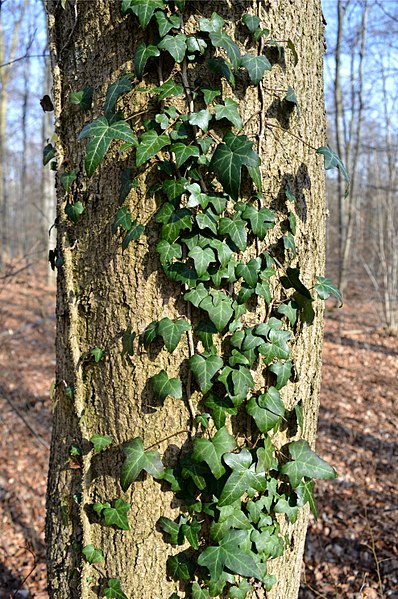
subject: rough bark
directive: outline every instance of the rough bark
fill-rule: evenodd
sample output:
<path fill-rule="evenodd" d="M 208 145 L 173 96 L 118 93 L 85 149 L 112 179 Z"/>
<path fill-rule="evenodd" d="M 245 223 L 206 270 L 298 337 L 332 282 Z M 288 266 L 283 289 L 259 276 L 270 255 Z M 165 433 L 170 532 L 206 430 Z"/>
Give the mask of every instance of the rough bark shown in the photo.
<path fill-rule="evenodd" d="M 162 454 L 166 449 L 170 463 L 188 438 L 186 431 L 191 417 L 185 403 L 167 400 L 163 409 L 155 408 L 147 380 L 163 367 L 174 377 L 189 352 L 186 341 L 171 355 L 161 351 L 156 356 L 142 352 L 130 359 L 122 356 L 120 335 L 129 325 L 139 334 L 151 320 L 187 314 L 180 288 L 164 278 L 154 249 L 157 231 L 152 218 L 158 206 L 147 190 L 151 182 L 144 180 L 129 196 L 130 211 L 148 226 L 144 237 L 122 254 L 119 242 L 111 229 L 118 205 L 121 165 L 115 161 L 116 151 L 110 153 L 101 171 L 88 182 L 83 171 L 84 144 L 76 138 L 86 122 L 99 114 L 108 84 L 132 69 L 133 48 L 141 41 L 132 20 L 122 18 L 118 2 L 102 1 L 67 4 L 65 12 L 56 0 L 47 4 L 54 83 L 59 172 L 69 168 L 78 170 L 78 190 L 87 207 L 77 224 L 71 225 L 64 214 L 66 195 L 58 184 L 58 251 L 65 263 L 58 269 L 55 413 L 48 490 L 48 512 L 47 529 L 50 598 L 98 598 L 104 577 L 120 577 L 125 594 L 136 599 L 165 599 L 177 588 L 166 576 L 165 565 L 170 549 L 155 526 L 161 514 L 174 519 L 178 513 L 173 495 L 148 476 L 123 495 L 118 481 L 121 459 L 120 444 L 140 435 L 147 447 L 176 432 L 174 439 L 158 444 Z M 299 227 L 298 248 L 305 283 L 312 287 L 315 275 L 322 274 L 324 262 L 324 182 L 322 160 L 313 150 L 323 144 L 325 131 L 322 76 L 323 32 L 322 16 L 318 0 L 299 3 L 275 0 L 260 6 L 261 17 L 279 40 L 293 40 L 300 58 L 296 68 L 287 53 L 285 68 L 275 67 L 266 78 L 259 94 L 251 88 L 245 97 L 240 94 L 242 119 L 249 122 L 248 134 L 257 136 L 263 163 L 264 186 L 267 197 L 276 201 L 288 181 L 296 192 Z M 314 444 L 318 405 L 322 324 L 322 309 L 317 305 L 314 324 L 302 326 L 293 352 L 299 383 L 291 383 L 282 398 L 289 406 L 303 400 L 306 438 Z M 275 599 L 293 599 L 297 596 L 307 517 L 304 510 L 297 524 L 288 528 L 292 547 L 272 567 L 279 581 L 269 596 Z M 131 530 L 126 532 L 104 527 L 95 520 L 91 505 L 121 496 L 132 504 L 130 515 Z M 197 13 L 208 17 L 216 9 L 234 28 L 243 10 L 257 12 L 257 2 L 194 2 Z M 291 136 L 271 89 L 295 88 L 302 111 L 300 120 L 291 116 Z M 94 89 L 93 113 L 81 113 L 68 103 L 69 93 L 91 85 Z M 78 548 L 89 544 L 101 547 L 107 563 L 96 571 L 83 562 Z M 88 440 L 93 433 L 109 434 L 115 439 L 112 451 L 92 457 Z M 82 469 L 70 469 L 68 450 L 72 442 L 83 446 Z M 107 349 L 105 358 L 97 366 L 84 360 L 84 355 L 96 346 Z M 136 100 L 123 103 L 126 117 Z M 65 387 L 74 387 L 73 400 L 65 391 Z M 157 83 L 155 72 L 149 78 Z"/>

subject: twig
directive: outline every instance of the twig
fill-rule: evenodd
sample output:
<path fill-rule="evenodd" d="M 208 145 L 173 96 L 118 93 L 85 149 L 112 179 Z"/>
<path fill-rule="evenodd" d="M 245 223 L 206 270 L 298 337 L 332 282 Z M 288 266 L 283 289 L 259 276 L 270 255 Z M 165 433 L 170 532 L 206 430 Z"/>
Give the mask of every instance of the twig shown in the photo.
<path fill-rule="evenodd" d="M 18 595 L 22 587 L 37 567 L 37 561 L 35 553 L 28 547 L 26 546 L 22 549 L 24 549 L 30 553 L 33 557 L 34 563 L 30 571 L 20 583 L 16 590 L 10 595 L 10 599 L 13 598 L 15 599 Z"/>
<path fill-rule="evenodd" d="M 0 394 L 3 400 L 4 398 L 12 409 L 22 421 L 31 433 L 47 450 L 50 448 L 49 444 L 45 441 L 41 435 L 37 433 L 16 405 L 12 401 L 4 391 L 5 390 L 0 386 Z"/>
<path fill-rule="evenodd" d="M 179 431 L 168 436 L 160 440 L 145 448 L 145 452 L 153 447 L 157 446 L 166 441 L 178 435 L 185 433 L 189 433 L 190 432 L 186 429 L 182 429 L 184 430 Z"/>
<path fill-rule="evenodd" d="M 371 549 L 374 559 L 376 567 L 377 577 L 379 585 L 381 599 L 385 598 L 383 586 L 380 569 L 380 563 L 377 554 L 374 536 L 368 517 L 367 507 L 365 507 L 365 518 L 371 541 Z"/>

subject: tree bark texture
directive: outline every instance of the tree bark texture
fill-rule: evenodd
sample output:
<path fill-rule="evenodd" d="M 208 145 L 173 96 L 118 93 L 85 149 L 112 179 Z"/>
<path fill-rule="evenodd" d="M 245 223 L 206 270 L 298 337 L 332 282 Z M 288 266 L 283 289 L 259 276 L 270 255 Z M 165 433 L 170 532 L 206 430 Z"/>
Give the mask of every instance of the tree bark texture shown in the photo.
<path fill-rule="evenodd" d="M 76 189 L 86 208 L 76 225 L 65 217 L 66 195 L 58 181 L 58 254 L 64 262 L 58 269 L 56 390 L 54 398 L 54 424 L 49 475 L 47 532 L 49 589 L 51 599 L 99 598 L 104 578 L 120 578 L 124 592 L 131 599 L 164 599 L 179 588 L 166 575 L 166 557 L 172 552 L 155 525 L 161 515 L 174 519 L 179 514 L 174 496 L 150 477 L 138 481 L 123 495 L 118 480 L 122 459 L 121 444 L 140 435 L 146 448 L 175 433 L 174 437 L 156 447 L 170 465 L 188 439 L 190 413 L 184 402 L 167 399 L 163 408 L 156 406 L 147 380 L 164 368 L 170 376 L 187 376 L 184 360 L 190 356 L 186 339 L 172 355 L 164 351 L 140 352 L 131 358 L 121 355 L 121 334 L 129 325 L 138 335 L 153 319 L 182 317 L 187 313 L 180 286 L 164 278 L 155 249 L 158 226 L 153 222 L 158 200 L 148 193 L 150 178 L 141 177 L 139 187 L 129 194 L 129 209 L 147 227 L 144 235 L 124 252 L 111 227 L 117 212 L 121 170 L 131 164 L 118 158 L 117 148 L 110 151 L 99 171 L 88 181 L 83 169 L 85 142 L 76 139 L 85 124 L 100 114 L 108 85 L 125 73 L 133 71 L 132 56 L 143 35 L 135 19 L 122 17 L 119 2 L 107 0 L 67 3 L 64 11 L 57 0 L 49 0 L 47 6 L 53 74 L 59 174 L 73 168 L 78 174 Z M 258 13 L 277 41 L 292 38 L 300 58 L 296 67 L 288 50 L 284 64 L 267 73 L 259 91 L 251 86 L 246 92 L 236 89 L 247 134 L 256 138 L 263 165 L 263 185 L 270 203 L 277 203 L 289 182 L 297 198 L 298 236 L 297 243 L 304 283 L 311 288 L 316 275 L 323 274 L 325 234 L 324 180 L 322 159 L 313 150 L 325 143 L 322 62 L 324 48 L 322 15 L 319 0 L 300 2 L 274 0 L 265 3 L 233 1 L 224 2 L 200 1 L 187 3 L 191 19 L 217 11 L 226 21 L 231 35 L 244 12 Z M 291 407 L 301 400 L 304 407 L 304 437 L 314 444 L 317 417 L 321 359 L 322 308 L 316 304 L 316 319 L 311 326 L 301 325 L 293 353 L 298 382 L 287 385 L 282 399 Z M 274 589 L 267 596 L 273 599 L 293 599 L 297 597 L 307 518 L 305 509 L 297 522 L 286 529 L 292 541 L 289 550 L 269 568 L 279 577 Z M 93 503 L 110 501 L 120 496 L 132 504 L 129 517 L 131 531 L 114 530 L 99 524 L 92 509 Z M 273 90 L 287 89 L 290 84 L 296 91 L 302 115 L 291 114 L 289 134 L 285 115 Z M 68 101 L 69 94 L 90 85 L 95 90 L 92 112 L 81 112 Z M 88 441 L 94 433 L 110 434 L 114 440 L 111 450 L 93 457 Z M 106 562 L 94 569 L 82 560 L 80 548 L 89 544 L 102 549 Z M 84 449 L 80 468 L 70 468 L 69 448 L 74 442 Z M 133 93 L 122 102 L 125 116 L 142 109 Z M 84 358 L 95 347 L 105 348 L 105 358 L 96 364 Z M 158 73 L 148 71 L 146 83 L 159 84 Z M 245 39 L 240 33 L 236 42 L 244 45 Z"/>

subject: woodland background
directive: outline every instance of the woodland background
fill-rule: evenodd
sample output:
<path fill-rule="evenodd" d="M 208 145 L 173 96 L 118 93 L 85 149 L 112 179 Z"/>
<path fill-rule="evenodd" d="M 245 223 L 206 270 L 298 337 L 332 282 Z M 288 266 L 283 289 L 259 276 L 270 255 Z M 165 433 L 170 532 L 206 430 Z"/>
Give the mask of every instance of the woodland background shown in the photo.
<path fill-rule="evenodd" d="M 337 172 L 328 176 L 328 230 L 327 273 L 344 291 L 345 303 L 341 310 L 329 303 L 326 318 L 322 395 L 317 452 L 335 466 L 340 476 L 336 481 L 318 483 L 319 520 L 311 523 L 307 541 L 300 599 L 327 598 L 398 598 L 398 458 L 398 445 L 396 432 L 398 379 L 398 143 L 397 97 L 398 93 L 398 2 L 394 0 L 323 0 L 326 27 L 325 88 L 330 144 L 344 160 L 352 179 L 349 196 Z M 43 168 L 43 149 L 53 138 L 52 113 L 43 111 L 39 100 L 51 92 L 43 2 L 39 0 L 0 0 L 0 463 L 0 598 L 46 598 L 44 527 L 45 492 L 51 425 L 50 388 L 54 372 L 55 277 L 47 261 L 48 251 L 54 248 L 55 207 L 54 176 L 48 165 Z"/>

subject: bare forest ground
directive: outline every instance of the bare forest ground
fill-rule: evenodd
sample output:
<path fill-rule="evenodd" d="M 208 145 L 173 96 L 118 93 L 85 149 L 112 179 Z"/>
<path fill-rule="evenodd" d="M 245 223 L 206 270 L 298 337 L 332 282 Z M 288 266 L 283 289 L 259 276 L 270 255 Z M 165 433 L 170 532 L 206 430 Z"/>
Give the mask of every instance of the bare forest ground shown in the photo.
<path fill-rule="evenodd" d="M 398 598 L 398 458 L 398 443 L 396 434 L 398 383 L 398 339 L 388 338 L 378 326 L 373 304 L 352 300 L 340 310 L 329 311 L 326 320 L 322 398 L 317 451 L 335 466 L 340 476 L 336 481 L 319 483 L 317 489 L 320 516 L 317 522 L 312 521 L 308 534 L 300 599 L 355 599 Z M 45 568 L 44 523 L 46 477 L 51 421 L 51 403 L 49 392 L 54 370 L 54 288 L 43 284 L 45 277 L 25 270 L 10 276 L 4 270 L 0 275 L 0 499 L 0 599 L 47 598 Z"/>

